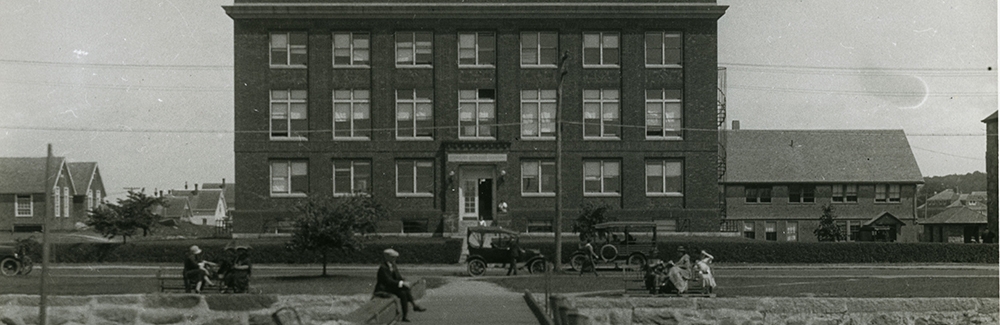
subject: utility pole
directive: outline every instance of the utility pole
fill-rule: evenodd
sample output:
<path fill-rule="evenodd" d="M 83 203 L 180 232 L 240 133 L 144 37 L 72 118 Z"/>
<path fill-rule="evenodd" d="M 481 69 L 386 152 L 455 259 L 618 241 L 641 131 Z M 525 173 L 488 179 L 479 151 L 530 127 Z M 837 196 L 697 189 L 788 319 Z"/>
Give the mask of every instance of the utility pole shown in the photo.
<path fill-rule="evenodd" d="M 563 101 L 563 82 L 564 76 L 568 73 L 565 64 L 569 57 L 569 52 L 565 51 L 559 60 L 558 67 L 558 73 L 557 106 L 555 117 L 556 129 L 556 159 L 555 163 L 556 183 L 556 212 L 553 227 L 555 242 L 555 254 L 554 269 L 557 273 L 562 271 L 562 240 L 561 236 L 562 218 L 562 196 L 563 192 L 562 183 L 562 153 L 563 131 L 562 111 Z"/>
<path fill-rule="evenodd" d="M 51 169 L 53 157 L 52 150 L 52 145 L 48 143 L 47 150 L 45 182 L 46 194 L 46 207 L 42 222 L 43 229 L 42 238 L 42 264 L 40 284 L 39 325 L 47 325 L 47 300 L 46 283 L 48 275 L 48 266 L 50 254 L 50 246 L 48 238 L 50 222 L 50 218 L 54 217 L 53 205 L 54 207 L 53 196 L 54 185 L 58 184 L 58 177 L 51 179 L 52 171 Z"/>

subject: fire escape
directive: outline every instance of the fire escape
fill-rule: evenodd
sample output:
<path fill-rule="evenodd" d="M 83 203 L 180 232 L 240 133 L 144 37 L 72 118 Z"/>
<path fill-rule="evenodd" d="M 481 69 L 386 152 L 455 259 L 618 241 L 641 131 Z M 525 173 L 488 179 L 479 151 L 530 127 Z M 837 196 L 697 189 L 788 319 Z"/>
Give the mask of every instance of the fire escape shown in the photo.
<path fill-rule="evenodd" d="M 726 67 L 718 67 L 718 83 L 717 106 L 718 145 L 718 150 L 717 171 L 719 184 L 718 195 L 719 212 L 720 218 L 720 223 L 726 222 L 727 217 L 727 213 L 725 193 L 725 188 L 722 183 L 726 172 L 726 116 L 726 93 L 727 89 L 726 82 Z"/>

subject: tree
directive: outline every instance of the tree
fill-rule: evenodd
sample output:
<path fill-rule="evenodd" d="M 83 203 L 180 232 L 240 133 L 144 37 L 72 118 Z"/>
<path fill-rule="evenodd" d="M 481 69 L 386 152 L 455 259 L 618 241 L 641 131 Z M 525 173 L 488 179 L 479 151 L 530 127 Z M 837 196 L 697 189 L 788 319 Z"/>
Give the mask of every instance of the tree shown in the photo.
<path fill-rule="evenodd" d="M 832 205 L 824 205 L 822 208 L 823 213 L 820 219 L 819 226 L 813 231 L 819 241 L 841 241 L 846 239 L 839 226 L 835 222 L 836 215 L 834 213 L 834 209 Z"/>
<path fill-rule="evenodd" d="M 581 241 L 588 237 L 596 235 L 597 231 L 594 227 L 594 225 L 610 221 L 614 221 L 605 213 L 613 207 L 606 203 L 585 202 L 581 208 L 581 212 L 576 219 L 573 225 L 572 232 L 579 233 Z"/>
<path fill-rule="evenodd" d="M 298 214 L 292 239 L 287 243 L 287 247 L 294 250 L 316 252 L 321 255 L 323 267 L 322 272 L 323 277 L 327 275 L 327 268 L 328 256 L 331 251 L 337 249 L 342 251 L 359 250 L 364 247 L 364 243 L 369 235 L 375 232 L 379 220 L 386 218 L 389 214 L 388 210 L 370 196 L 357 195 L 347 198 L 335 198 L 331 196 L 313 197 L 301 202 L 294 207 L 294 211 Z"/>
<path fill-rule="evenodd" d="M 109 239 L 119 236 L 123 238 L 123 243 L 127 243 L 127 238 L 133 236 L 140 228 L 143 232 L 143 237 L 152 234 L 161 216 L 152 213 L 152 208 L 157 205 L 166 205 L 166 199 L 162 197 L 153 197 L 140 192 L 129 191 L 127 199 L 117 199 L 118 204 L 110 203 L 99 205 L 88 212 L 88 219 L 85 223 Z"/>

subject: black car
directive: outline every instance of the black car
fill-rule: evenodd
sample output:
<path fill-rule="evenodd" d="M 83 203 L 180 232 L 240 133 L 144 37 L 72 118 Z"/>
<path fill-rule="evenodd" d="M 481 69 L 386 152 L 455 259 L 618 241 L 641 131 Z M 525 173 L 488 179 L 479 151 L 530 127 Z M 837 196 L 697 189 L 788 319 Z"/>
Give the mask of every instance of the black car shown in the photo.
<path fill-rule="evenodd" d="M 489 264 L 498 264 L 508 262 L 510 252 L 509 249 L 512 243 L 519 243 L 519 233 L 498 227 L 469 227 L 467 233 L 468 253 L 467 262 L 469 275 L 480 276 L 484 274 Z M 521 267 L 526 267 L 530 273 L 545 273 L 547 265 L 544 257 L 537 249 L 521 249 L 517 262 L 525 264 Z"/>
<path fill-rule="evenodd" d="M 33 268 L 33 264 L 29 256 L 27 256 L 18 252 L 17 248 L 13 246 L 0 246 L 0 274 L 7 276 L 11 276 L 20 274 L 23 275 L 30 273 Z"/>

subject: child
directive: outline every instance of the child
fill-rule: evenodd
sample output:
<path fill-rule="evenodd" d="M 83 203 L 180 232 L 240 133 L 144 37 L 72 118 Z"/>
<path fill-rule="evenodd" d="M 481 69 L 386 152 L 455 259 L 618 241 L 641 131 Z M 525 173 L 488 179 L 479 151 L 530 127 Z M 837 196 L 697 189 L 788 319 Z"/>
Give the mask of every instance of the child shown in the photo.
<path fill-rule="evenodd" d="M 712 293 L 716 284 L 714 277 L 708 264 L 710 264 L 714 258 L 714 257 L 704 250 L 701 250 L 694 266 L 695 270 L 701 279 L 702 286 L 705 287 L 708 293 Z"/>

